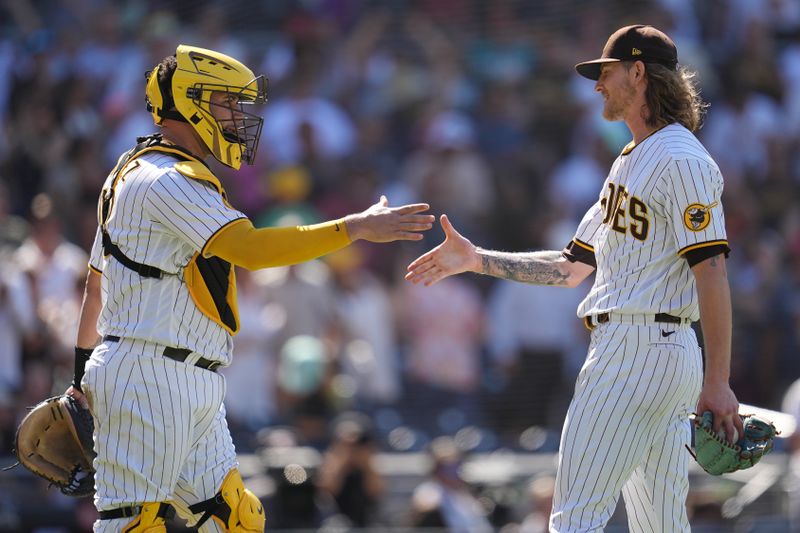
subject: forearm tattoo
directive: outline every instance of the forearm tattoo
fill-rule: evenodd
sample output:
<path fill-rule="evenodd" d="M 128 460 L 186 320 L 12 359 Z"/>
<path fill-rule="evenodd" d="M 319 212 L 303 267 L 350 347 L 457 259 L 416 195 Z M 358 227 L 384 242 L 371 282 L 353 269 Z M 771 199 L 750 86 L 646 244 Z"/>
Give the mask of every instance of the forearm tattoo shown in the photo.
<path fill-rule="evenodd" d="M 524 253 L 514 253 L 491 251 L 481 249 L 479 253 L 482 261 L 482 273 L 495 277 L 532 284 L 563 286 L 568 285 L 569 272 L 561 267 L 567 260 L 557 251 L 544 251 Z"/>

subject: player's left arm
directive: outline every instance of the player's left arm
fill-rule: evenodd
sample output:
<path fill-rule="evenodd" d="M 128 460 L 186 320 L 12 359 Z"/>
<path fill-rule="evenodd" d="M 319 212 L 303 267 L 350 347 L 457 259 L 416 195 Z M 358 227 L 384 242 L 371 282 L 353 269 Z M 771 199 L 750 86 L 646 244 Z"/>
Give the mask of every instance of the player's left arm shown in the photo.
<path fill-rule="evenodd" d="M 472 272 L 509 280 L 532 284 L 568 287 L 576 287 L 595 270 L 594 266 L 574 259 L 559 251 L 505 252 L 484 249 L 475 245 L 454 228 L 445 214 L 440 219 L 445 236 L 444 242 L 416 259 L 408 267 L 405 279 L 415 284 L 422 283 L 429 286 L 450 276 L 466 272 Z"/>
<path fill-rule="evenodd" d="M 705 341 L 705 372 L 703 386 L 697 406 L 697 414 L 712 411 L 715 431 L 723 429 L 730 441 L 735 427 L 741 436 L 743 432 L 741 420 L 738 416 L 738 402 L 729 385 L 731 357 L 732 316 L 730 290 L 727 277 L 726 258 L 730 250 L 727 240 L 724 213 L 721 200 L 724 184 L 720 169 L 710 160 L 687 157 L 673 160 L 660 177 L 662 183 L 655 189 L 661 191 L 660 200 L 664 203 L 666 215 L 673 230 L 678 255 L 686 260 L 695 277 L 701 324 Z"/>
<path fill-rule="evenodd" d="M 714 431 L 724 430 L 727 438 L 732 441 L 734 427 L 740 436 L 744 433 L 742 422 L 738 414 L 739 404 L 729 384 L 731 358 L 732 319 L 730 290 L 727 275 L 725 254 L 720 254 L 707 258 L 691 267 L 695 277 L 705 349 L 705 370 L 703 386 L 697 406 L 697 413 L 711 411 L 714 415 Z"/>

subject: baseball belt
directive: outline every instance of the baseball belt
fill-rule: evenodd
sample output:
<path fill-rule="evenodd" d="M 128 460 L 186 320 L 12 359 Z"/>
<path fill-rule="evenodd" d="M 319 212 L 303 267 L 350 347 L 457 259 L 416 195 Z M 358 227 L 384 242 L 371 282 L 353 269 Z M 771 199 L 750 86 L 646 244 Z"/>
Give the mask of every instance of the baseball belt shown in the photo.
<path fill-rule="evenodd" d="M 179 362 L 185 362 L 187 358 L 192 352 L 191 350 L 166 346 L 163 351 L 163 356 Z M 197 361 L 194 362 L 194 366 L 214 372 L 221 366 L 221 363 L 217 361 L 211 361 L 201 356 Z M 105 335 L 103 338 L 104 341 L 113 342 L 120 342 L 121 338 L 119 336 L 109 335 Z"/>
<path fill-rule="evenodd" d="M 599 325 L 611 321 L 611 313 L 606 312 L 591 316 L 584 317 L 584 324 L 590 331 Z M 692 320 L 679 317 L 665 313 L 658 313 L 654 315 L 651 315 L 654 322 L 658 323 L 681 324 L 690 324 Z"/>

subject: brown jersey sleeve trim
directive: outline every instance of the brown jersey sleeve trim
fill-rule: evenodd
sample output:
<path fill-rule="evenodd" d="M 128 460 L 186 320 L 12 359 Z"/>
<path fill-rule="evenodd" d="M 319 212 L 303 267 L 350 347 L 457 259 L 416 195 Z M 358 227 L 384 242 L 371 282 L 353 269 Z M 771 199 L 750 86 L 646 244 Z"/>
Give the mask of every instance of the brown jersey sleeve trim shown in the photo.
<path fill-rule="evenodd" d="M 677 254 L 679 255 L 683 255 L 693 250 L 714 246 L 721 245 L 728 248 L 728 240 L 715 240 L 705 242 L 692 244 L 685 247 L 679 250 Z"/>
<path fill-rule="evenodd" d="M 728 245 L 727 241 L 713 241 L 715 242 L 705 243 L 701 245 L 694 245 L 686 248 L 678 253 L 686 259 L 690 267 L 692 267 L 701 262 L 712 257 L 722 254 L 727 258 L 731 250 Z"/>
<path fill-rule="evenodd" d="M 574 243 L 575 244 L 588 251 L 592 253 L 594 253 L 594 249 L 592 246 L 577 239 L 573 239 L 570 244 Z"/>
<path fill-rule="evenodd" d="M 597 266 L 593 247 L 574 238 L 565 248 L 562 252 L 562 255 L 568 260 L 573 263 L 577 261 L 581 262 L 596 268 Z"/>

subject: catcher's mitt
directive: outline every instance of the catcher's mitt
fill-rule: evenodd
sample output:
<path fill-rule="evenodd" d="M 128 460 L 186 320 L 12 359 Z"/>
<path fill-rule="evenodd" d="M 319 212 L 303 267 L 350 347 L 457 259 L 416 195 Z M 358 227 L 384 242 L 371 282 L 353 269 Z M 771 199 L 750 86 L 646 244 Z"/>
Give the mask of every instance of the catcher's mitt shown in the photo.
<path fill-rule="evenodd" d="M 95 456 L 92 443 L 93 423 L 91 414 L 70 396 L 62 395 L 45 400 L 34 407 L 21 422 L 15 437 L 15 452 L 20 464 L 55 485 L 66 495 L 79 497 L 91 495 L 94 491 L 94 470 L 91 463 Z"/>
<path fill-rule="evenodd" d="M 713 431 L 713 414 L 707 410 L 701 416 L 693 415 L 694 435 L 694 450 L 689 449 L 695 459 L 706 472 L 713 475 L 718 475 L 752 467 L 773 448 L 773 441 L 778 431 L 771 422 L 752 415 L 738 415 L 742 418 L 744 433 L 735 444 L 731 444 Z"/>

